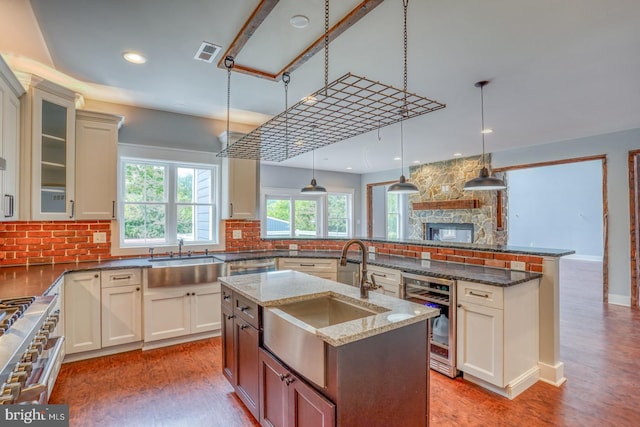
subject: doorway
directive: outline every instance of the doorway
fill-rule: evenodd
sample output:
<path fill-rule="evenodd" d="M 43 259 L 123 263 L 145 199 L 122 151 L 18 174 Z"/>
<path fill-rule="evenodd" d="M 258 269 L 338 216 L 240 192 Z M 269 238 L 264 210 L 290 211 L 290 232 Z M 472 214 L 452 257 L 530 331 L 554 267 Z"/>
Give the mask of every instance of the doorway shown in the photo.
<path fill-rule="evenodd" d="M 639 237 L 640 229 L 640 176 L 639 172 L 640 168 L 640 150 L 634 150 L 629 152 L 628 164 L 629 168 L 630 225 L 631 252 L 630 256 L 631 262 L 631 292 L 630 305 L 634 308 L 640 308 L 640 303 L 639 299 L 640 291 L 640 241 Z"/>

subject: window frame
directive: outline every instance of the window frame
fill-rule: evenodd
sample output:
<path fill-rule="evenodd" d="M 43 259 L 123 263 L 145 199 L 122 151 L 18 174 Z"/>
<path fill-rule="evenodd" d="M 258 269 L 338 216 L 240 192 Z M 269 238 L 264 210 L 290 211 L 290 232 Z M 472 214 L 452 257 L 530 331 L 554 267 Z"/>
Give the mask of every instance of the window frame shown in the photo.
<path fill-rule="evenodd" d="M 328 195 L 333 194 L 339 194 L 348 196 L 348 206 L 347 208 L 349 217 L 347 223 L 347 236 L 344 238 L 350 238 L 354 236 L 355 212 L 354 206 L 355 202 L 355 190 L 348 188 L 336 188 L 328 189 L 327 194 L 319 194 L 317 195 L 301 193 L 299 189 L 283 188 L 267 188 L 263 187 L 261 192 L 260 205 L 261 237 L 264 239 L 319 239 L 336 238 L 328 236 Z M 288 235 L 268 235 L 266 223 L 267 221 L 267 213 L 266 206 L 268 198 L 279 199 L 286 199 L 290 200 L 290 229 Z M 318 204 L 317 231 L 315 237 L 307 236 L 295 236 L 295 200 L 317 200 Z"/>
<path fill-rule="evenodd" d="M 117 205 L 118 217 L 111 224 L 111 254 L 116 255 L 139 255 L 148 254 L 151 247 L 157 249 L 154 253 L 159 254 L 178 251 L 177 238 L 177 209 L 175 226 L 176 236 L 170 239 L 167 233 L 167 241 L 161 244 L 124 245 L 122 237 L 124 218 L 124 161 L 132 159 L 147 163 L 160 164 L 173 164 L 176 172 L 179 167 L 211 169 L 212 191 L 212 213 L 213 241 L 195 241 L 185 242 L 184 246 L 193 251 L 203 251 L 207 249 L 211 251 L 225 250 L 225 243 L 224 224 L 221 218 L 220 206 L 222 189 L 221 170 L 221 160 L 216 157 L 216 153 L 187 150 L 164 147 L 146 146 L 136 144 L 118 143 L 118 166 L 117 175 L 118 201 Z M 168 179 L 167 186 L 172 188 L 166 198 L 175 195 L 172 204 L 176 208 L 185 202 L 177 203 L 177 180 Z M 170 230 L 170 225 L 167 221 L 167 230 Z M 168 202 L 169 210 L 172 202 Z M 196 206 L 197 202 L 190 205 Z"/>

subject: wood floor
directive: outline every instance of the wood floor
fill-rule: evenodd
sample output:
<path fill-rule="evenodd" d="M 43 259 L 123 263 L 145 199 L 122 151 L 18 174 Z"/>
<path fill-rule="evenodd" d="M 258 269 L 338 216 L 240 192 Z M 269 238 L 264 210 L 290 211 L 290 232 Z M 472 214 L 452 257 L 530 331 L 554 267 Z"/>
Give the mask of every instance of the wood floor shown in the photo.
<path fill-rule="evenodd" d="M 539 382 L 511 402 L 459 378 L 453 380 L 431 371 L 431 426 L 640 426 L 640 312 L 624 307 L 600 304 L 601 286 L 594 285 L 576 273 L 561 280 L 561 359 L 565 364 L 566 383 L 559 388 Z M 190 426 L 225 427 L 258 425 L 244 408 L 220 372 L 220 338 L 144 352 L 139 351 L 64 365 L 50 402 L 70 404 L 70 426 Z M 375 393 L 371 389 L 362 393 Z"/>

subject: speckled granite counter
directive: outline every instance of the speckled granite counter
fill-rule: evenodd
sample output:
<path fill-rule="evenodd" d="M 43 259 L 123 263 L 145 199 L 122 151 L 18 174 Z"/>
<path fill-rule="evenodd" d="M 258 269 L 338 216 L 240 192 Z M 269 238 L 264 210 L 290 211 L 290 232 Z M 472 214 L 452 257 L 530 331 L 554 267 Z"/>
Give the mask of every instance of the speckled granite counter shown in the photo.
<path fill-rule="evenodd" d="M 503 287 L 515 285 L 542 277 L 541 273 L 502 269 L 475 265 L 441 261 L 423 260 L 415 258 L 376 254 L 367 254 L 367 262 L 372 265 L 398 269 L 405 272 L 457 280 L 463 280 Z M 312 258 L 340 258 L 341 251 L 260 251 L 256 252 L 246 252 L 214 254 L 214 257 L 226 262 L 256 259 L 289 257 Z M 351 252 L 348 258 L 350 262 L 360 262 L 360 257 Z"/>
<path fill-rule="evenodd" d="M 377 311 L 385 311 L 364 318 L 322 328 L 316 329 L 316 335 L 334 347 L 349 343 L 437 316 L 439 310 L 376 293 L 370 292 L 367 301 L 360 298 L 358 288 L 290 270 L 265 273 L 220 277 L 221 282 L 248 299 L 264 307 L 269 307 L 324 296 L 332 296 L 364 306 Z"/>

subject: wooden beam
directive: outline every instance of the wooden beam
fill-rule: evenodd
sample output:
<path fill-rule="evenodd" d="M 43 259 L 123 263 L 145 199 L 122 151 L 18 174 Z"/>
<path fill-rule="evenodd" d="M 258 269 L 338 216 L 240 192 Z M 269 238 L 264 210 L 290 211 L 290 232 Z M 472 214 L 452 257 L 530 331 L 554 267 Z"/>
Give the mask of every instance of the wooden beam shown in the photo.
<path fill-rule="evenodd" d="M 450 209 L 474 209 L 480 207 L 480 201 L 477 199 L 460 199 L 458 200 L 430 201 L 413 203 L 412 208 L 414 210 L 427 210 Z"/>
<path fill-rule="evenodd" d="M 218 67 L 225 69 L 224 60 L 228 55 L 236 58 L 244 46 L 273 9 L 279 0 L 262 0 L 235 38 L 232 43 L 218 63 Z M 232 71 L 254 76 L 255 77 L 276 81 L 280 80 L 284 72 L 291 72 L 297 69 L 324 48 L 324 33 L 317 39 L 294 58 L 291 62 L 286 65 L 275 74 L 247 66 L 236 63 Z M 364 0 L 346 15 L 329 30 L 329 42 L 332 41 L 356 23 L 385 0 Z"/>

